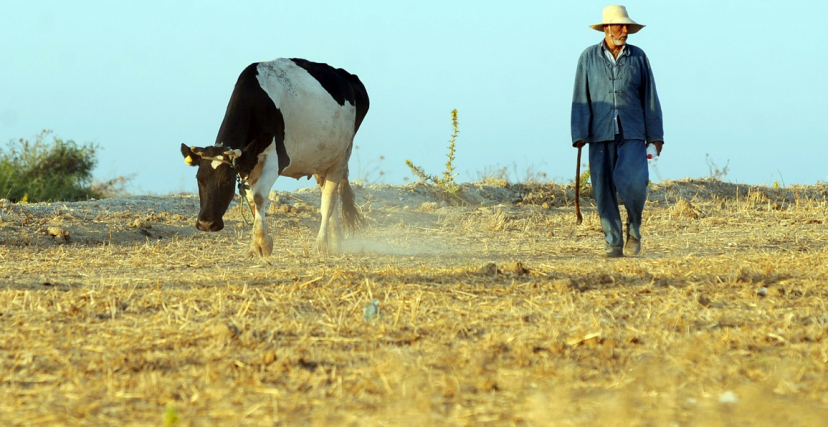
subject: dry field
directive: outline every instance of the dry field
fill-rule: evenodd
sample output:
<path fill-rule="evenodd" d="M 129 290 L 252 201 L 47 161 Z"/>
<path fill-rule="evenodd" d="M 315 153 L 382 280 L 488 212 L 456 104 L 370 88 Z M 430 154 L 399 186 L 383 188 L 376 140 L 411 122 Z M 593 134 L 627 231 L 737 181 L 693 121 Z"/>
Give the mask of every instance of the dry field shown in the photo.
<path fill-rule="evenodd" d="M 816 426 L 828 419 L 828 185 L 783 188 L 752 187 L 709 180 L 670 181 L 653 187 L 645 214 L 642 256 L 602 260 L 603 237 L 590 198 L 584 199 L 585 223 L 575 227 L 571 188 L 562 185 L 512 186 L 496 182 L 464 185 L 461 196 L 467 204 L 443 203 L 434 189 L 420 185 L 355 187 L 367 226 L 346 241 L 343 254 L 318 254 L 315 249 L 318 191 L 276 192 L 268 221 L 277 248 L 267 261 L 245 258 L 251 234 L 235 206 L 222 233 L 200 233 L 193 226 L 199 203 L 195 195 L 130 197 L 80 203 L 0 204 L 0 425 L 52 425 L 259 426 L 266 425 L 569 426 Z M 365 321 L 362 307 L 377 298 L 380 317 Z"/>

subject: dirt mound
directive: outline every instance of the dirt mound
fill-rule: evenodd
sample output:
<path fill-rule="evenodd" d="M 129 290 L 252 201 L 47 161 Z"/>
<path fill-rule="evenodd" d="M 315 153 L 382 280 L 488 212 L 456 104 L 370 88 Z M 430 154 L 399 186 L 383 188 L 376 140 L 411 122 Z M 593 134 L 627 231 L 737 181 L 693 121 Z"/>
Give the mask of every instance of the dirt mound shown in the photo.
<path fill-rule="evenodd" d="M 67 244 L 101 245 L 105 243 L 134 244 L 149 240 L 196 234 L 192 226 L 200 206 L 196 195 L 169 195 L 165 196 L 131 196 L 81 202 L 12 204 L 7 201 L 0 201 L 0 242 L 8 245 Z M 354 189 L 361 209 L 367 213 L 388 210 L 413 222 L 419 219 L 430 221 L 436 216 L 449 215 L 452 209 L 459 208 L 462 216 L 476 215 L 463 210 L 498 206 L 505 207 L 536 206 L 545 209 L 574 207 L 574 190 L 571 185 L 530 183 L 513 184 L 500 180 L 490 180 L 483 183 L 462 183 L 454 194 L 435 186 L 418 183 L 403 185 L 355 185 Z M 812 186 L 797 186 L 782 188 L 742 185 L 707 179 L 693 180 L 688 179 L 651 185 L 648 199 L 654 204 L 664 203 L 671 206 L 680 201 L 691 202 L 702 210 L 706 205 L 736 203 L 752 206 L 766 206 L 778 210 L 785 209 L 801 200 L 822 201 L 828 199 L 828 185 L 822 183 Z M 280 217 L 291 223 L 301 223 L 313 229 L 321 195 L 319 188 L 311 187 L 292 192 L 272 191 L 270 196 L 272 203 L 269 213 L 274 218 Z M 237 196 L 228 213 L 229 220 L 240 220 L 245 212 L 239 207 Z M 583 207 L 595 205 L 591 190 L 588 186 L 581 193 Z M 691 213 L 683 208 L 681 214 L 673 208 L 677 215 L 700 216 L 702 212 Z M 384 223 L 383 218 L 374 218 L 374 223 Z M 501 213 L 501 218 L 493 221 L 502 223 L 505 214 Z"/>

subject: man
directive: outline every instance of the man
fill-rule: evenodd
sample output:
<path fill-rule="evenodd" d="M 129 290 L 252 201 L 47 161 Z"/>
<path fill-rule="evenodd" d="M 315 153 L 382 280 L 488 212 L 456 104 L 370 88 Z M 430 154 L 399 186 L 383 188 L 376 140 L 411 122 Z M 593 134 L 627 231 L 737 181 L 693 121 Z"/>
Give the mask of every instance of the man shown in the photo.
<path fill-rule="evenodd" d="M 609 6 L 603 9 L 603 22 L 589 27 L 604 33 L 604 39 L 598 44 L 587 48 L 581 55 L 577 67 L 572 104 L 571 127 L 573 146 L 580 148 L 589 143 L 589 158 L 590 176 L 607 245 L 603 256 L 610 257 L 639 254 L 641 247 L 640 225 L 647 195 L 648 175 L 646 144 L 653 144 L 660 155 L 663 142 L 662 114 L 653 76 L 647 56 L 641 49 L 626 43 L 628 35 L 637 33 L 643 26 L 630 19 L 624 6 Z M 616 192 L 621 198 L 627 211 L 627 239 L 624 245 L 621 220 Z"/>

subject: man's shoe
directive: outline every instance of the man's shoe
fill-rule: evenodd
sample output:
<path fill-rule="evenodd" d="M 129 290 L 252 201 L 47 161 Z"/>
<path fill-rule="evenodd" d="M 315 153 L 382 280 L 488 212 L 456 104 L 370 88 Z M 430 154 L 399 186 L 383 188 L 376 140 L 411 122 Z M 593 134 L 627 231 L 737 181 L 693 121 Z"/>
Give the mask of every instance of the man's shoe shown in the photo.
<path fill-rule="evenodd" d="M 640 239 L 632 236 L 628 236 L 624 249 L 627 254 L 634 255 L 639 255 L 641 248 L 641 243 Z"/>
<path fill-rule="evenodd" d="M 619 246 L 615 246 L 611 247 L 607 247 L 603 253 L 602 256 L 606 258 L 617 258 L 622 257 L 624 256 L 622 248 Z"/>

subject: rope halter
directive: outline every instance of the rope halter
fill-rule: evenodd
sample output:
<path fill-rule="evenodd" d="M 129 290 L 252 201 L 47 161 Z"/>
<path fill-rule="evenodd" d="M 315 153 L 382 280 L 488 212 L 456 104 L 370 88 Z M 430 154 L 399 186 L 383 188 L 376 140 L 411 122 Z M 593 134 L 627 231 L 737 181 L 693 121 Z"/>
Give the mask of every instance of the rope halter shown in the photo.
<path fill-rule="evenodd" d="M 247 205 L 252 217 L 255 217 L 255 214 L 246 195 L 247 190 L 250 188 L 242 178 L 236 161 L 242 155 L 242 151 L 238 149 L 233 149 L 216 156 L 205 156 L 203 151 L 199 152 L 193 150 L 193 153 L 199 156 L 203 160 L 214 161 L 213 168 L 219 167 L 216 162 L 230 166 L 234 170 L 238 189 L 242 205 Z M 246 225 L 253 225 L 253 218 L 248 222 L 244 215 L 244 210 L 242 210 L 242 218 Z M 191 156 L 185 157 L 185 163 L 189 165 L 193 165 L 193 160 Z"/>

